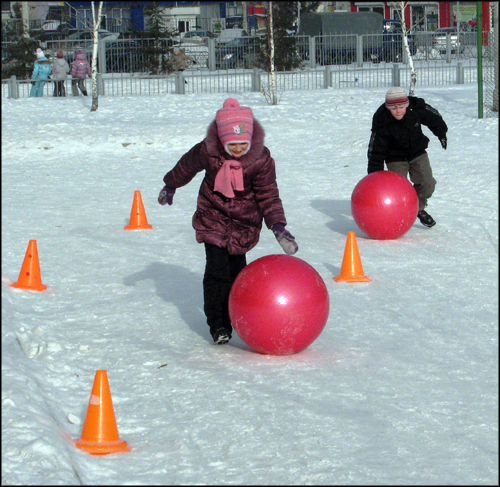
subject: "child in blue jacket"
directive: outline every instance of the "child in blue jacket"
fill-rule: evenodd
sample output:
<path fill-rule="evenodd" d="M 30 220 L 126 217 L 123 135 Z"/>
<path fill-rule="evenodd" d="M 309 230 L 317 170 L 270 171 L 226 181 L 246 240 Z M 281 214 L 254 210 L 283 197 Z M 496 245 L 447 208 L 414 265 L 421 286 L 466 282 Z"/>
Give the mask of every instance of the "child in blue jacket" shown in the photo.
<path fill-rule="evenodd" d="M 50 62 L 45 56 L 42 50 L 39 47 L 36 51 L 37 60 L 35 62 L 34 66 L 34 70 L 31 77 L 32 81 L 32 87 L 30 93 L 30 97 L 39 97 L 43 96 L 43 88 L 48 78 L 52 71 L 52 67 Z"/>

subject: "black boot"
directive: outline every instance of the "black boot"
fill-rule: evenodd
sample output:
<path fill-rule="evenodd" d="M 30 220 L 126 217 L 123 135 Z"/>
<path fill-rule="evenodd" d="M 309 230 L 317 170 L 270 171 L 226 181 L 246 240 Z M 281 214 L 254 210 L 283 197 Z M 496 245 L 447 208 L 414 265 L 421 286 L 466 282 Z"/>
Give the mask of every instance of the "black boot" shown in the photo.
<path fill-rule="evenodd" d="M 228 343 L 231 338 L 231 330 L 224 328 L 219 328 L 213 331 L 211 329 L 211 334 L 213 338 L 214 342 L 220 345 Z"/>
<path fill-rule="evenodd" d="M 436 223 L 434 219 L 424 210 L 420 210 L 417 215 L 417 216 L 422 224 L 423 225 L 427 227 L 431 227 L 435 225 Z"/>

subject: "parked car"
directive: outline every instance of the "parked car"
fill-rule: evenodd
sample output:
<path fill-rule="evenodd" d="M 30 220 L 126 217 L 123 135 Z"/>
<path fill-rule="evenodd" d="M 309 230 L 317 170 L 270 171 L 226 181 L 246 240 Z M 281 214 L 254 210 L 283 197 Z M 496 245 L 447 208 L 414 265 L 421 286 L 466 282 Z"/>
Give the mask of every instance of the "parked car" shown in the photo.
<path fill-rule="evenodd" d="M 247 69 L 255 67 L 254 66 L 260 51 L 260 43 L 261 41 L 259 37 L 239 37 L 233 39 L 226 44 L 216 49 L 215 55 L 216 65 L 216 69 L 226 69 L 243 68 Z"/>
<path fill-rule="evenodd" d="M 91 31 L 79 31 L 68 36 L 62 40 L 53 40 L 45 41 L 45 54 L 49 57 L 56 57 L 58 50 L 63 50 L 64 56 L 69 62 L 72 61 L 73 56 L 76 49 L 81 49 L 88 53 L 92 53 L 93 35 Z M 100 29 L 98 33 L 99 39 L 109 41 L 118 39 L 120 33 L 112 33 L 106 30 Z"/>
<path fill-rule="evenodd" d="M 241 37 L 247 35 L 244 29 L 240 28 L 233 28 L 229 29 L 226 29 L 221 31 L 219 35 L 217 36 L 216 41 L 217 45 L 227 44 L 227 43 L 233 39 Z"/>
<path fill-rule="evenodd" d="M 84 30 L 86 31 L 81 31 L 74 33 L 65 38 L 69 41 L 75 41 L 79 40 L 86 41 L 93 39 L 93 33 L 88 30 Z M 108 31 L 103 29 L 99 29 L 98 34 L 99 39 L 114 40 L 118 39 L 121 33 L 112 33 Z"/>
<path fill-rule="evenodd" d="M 45 31 L 43 36 L 43 40 L 40 41 L 40 47 L 45 50 L 46 49 L 53 50 L 53 45 L 55 42 L 59 42 L 63 41 L 66 37 L 67 36 L 59 31 Z"/>
<path fill-rule="evenodd" d="M 206 30 L 193 30 L 185 33 L 181 38 L 181 43 L 190 42 L 188 43 L 193 43 L 206 44 L 208 38 L 213 38 L 217 37 L 211 32 Z"/>
<path fill-rule="evenodd" d="M 446 52 L 447 48 L 447 39 L 449 35 L 450 41 L 451 53 L 457 52 L 457 46 L 459 52 L 463 54 L 465 45 L 463 32 L 457 33 L 456 27 L 446 27 L 444 28 L 438 28 L 435 32 L 432 42 L 433 44 L 433 48 L 440 52 L 442 54 Z"/>
<path fill-rule="evenodd" d="M 380 60 L 388 62 L 402 62 L 404 58 L 404 53 L 405 49 L 401 27 L 393 26 L 392 30 L 383 34 L 383 39 L 381 56 Z M 415 55 L 417 51 L 417 46 L 411 34 L 407 34 L 408 47 L 411 55 Z"/>
<path fill-rule="evenodd" d="M 363 61 L 376 63 L 383 62 L 401 62 L 404 58 L 404 48 L 402 33 L 393 31 L 389 33 L 363 36 Z M 326 36 L 317 44 L 316 53 L 316 63 L 322 65 L 330 65 L 349 64 L 357 61 L 357 35 L 345 35 L 343 36 Z M 412 36 L 408 35 L 408 44 L 411 56 L 415 54 L 417 50 L 417 46 L 413 40 Z M 306 48 L 302 45 L 302 51 Z"/>

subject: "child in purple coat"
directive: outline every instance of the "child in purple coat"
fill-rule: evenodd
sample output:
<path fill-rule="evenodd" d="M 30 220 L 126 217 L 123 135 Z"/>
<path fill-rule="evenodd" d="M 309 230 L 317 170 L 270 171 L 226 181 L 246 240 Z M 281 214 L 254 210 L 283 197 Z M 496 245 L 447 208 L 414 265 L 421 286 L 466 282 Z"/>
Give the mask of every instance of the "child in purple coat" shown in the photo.
<path fill-rule="evenodd" d="M 275 162 L 264 143 L 265 133 L 259 122 L 254 119 L 252 109 L 242 106 L 235 100 L 230 98 L 225 101 L 222 109 L 218 110 L 215 119 L 209 126 L 205 139 L 191 148 L 163 178 L 165 185 L 159 195 L 158 201 L 161 205 L 172 204 L 176 189 L 187 184 L 201 171 L 206 171 L 200 187 L 196 209 L 192 221 L 198 243 L 205 243 L 206 265 L 203 281 L 204 310 L 213 340 L 218 344 L 227 343 L 231 337 L 232 329 L 228 309 L 229 291 L 238 274 L 246 266 L 246 253 L 258 243 L 263 221 L 271 229 L 284 250 L 289 255 L 295 254 L 298 249 L 295 239 L 285 228 L 287 224 L 276 181 Z"/>
<path fill-rule="evenodd" d="M 73 77 L 72 84 L 72 92 L 73 96 L 79 96 L 78 87 L 84 96 L 88 95 L 85 85 L 85 80 L 87 75 L 91 75 L 91 68 L 89 63 L 86 57 L 86 53 L 82 51 L 76 51 L 74 61 L 71 70 L 71 76 Z"/>

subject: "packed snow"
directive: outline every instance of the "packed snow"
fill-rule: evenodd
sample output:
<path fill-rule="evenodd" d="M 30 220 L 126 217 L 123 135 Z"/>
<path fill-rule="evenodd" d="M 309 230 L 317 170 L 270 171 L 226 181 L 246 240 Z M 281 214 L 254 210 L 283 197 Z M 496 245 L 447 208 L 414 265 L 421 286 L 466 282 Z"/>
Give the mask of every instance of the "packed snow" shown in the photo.
<path fill-rule="evenodd" d="M 395 240 L 372 240 L 362 233 L 351 216 L 350 197 L 357 182 L 365 176 L 372 115 L 383 100 L 387 87 L 282 92 L 279 105 L 271 106 L 262 93 L 100 97 L 98 112 L 90 112 L 91 97 L 2 99 L 2 485 L 498 485 L 498 118 L 477 118 L 477 85 L 418 87 L 416 93 L 441 112 L 449 127 L 447 151 L 425 126 L 424 131 L 431 139 L 428 152 L 438 186 L 426 209 L 438 223 L 430 230 L 417 221 L 405 235 Z M 156 203 L 164 175 L 186 151 L 202 139 L 217 110 L 230 95 L 252 109 L 266 131 L 266 142 L 276 162 L 278 183 L 290 231 L 299 243 L 298 257 L 313 266 L 325 282 L 330 298 L 330 315 L 322 334 L 304 351 L 288 356 L 262 355 L 249 348 L 235 333 L 228 345 L 214 345 L 203 312 L 202 283 L 205 261 L 204 246 L 196 243 L 191 223 L 202 173 L 176 193 L 172 207 Z M 73 445 L 81 435 L 96 370 L 107 370 L 119 435 L 132 451 L 94 457 Z M 364 271 L 373 282 L 340 284 L 332 278 L 340 273 L 348 232 L 354 230 Z M 30 239 L 37 242 L 41 279 L 48 289 L 40 292 L 10 287 L 17 280 Z M 151 230 L 126 231 L 135 191 L 140 191 Z M 247 254 L 247 261 L 282 252 L 271 231 L 264 228 L 258 246 Z"/>

